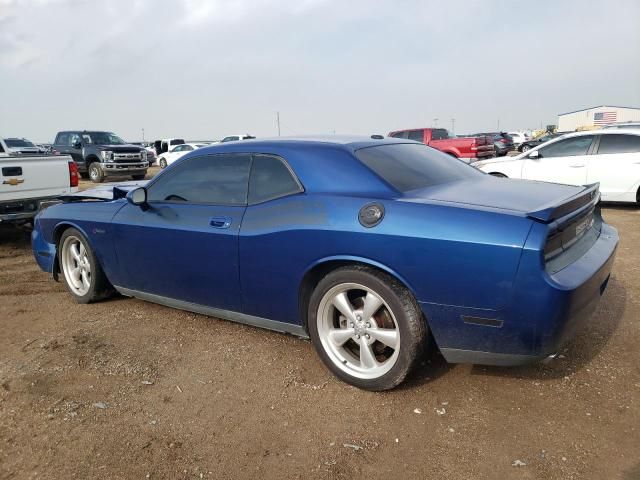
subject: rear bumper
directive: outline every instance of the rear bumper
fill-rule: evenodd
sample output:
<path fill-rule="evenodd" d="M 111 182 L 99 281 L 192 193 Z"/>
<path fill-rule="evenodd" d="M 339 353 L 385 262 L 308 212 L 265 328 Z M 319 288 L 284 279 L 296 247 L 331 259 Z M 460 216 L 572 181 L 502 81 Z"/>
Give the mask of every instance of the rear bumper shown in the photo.
<path fill-rule="evenodd" d="M 527 259 L 525 251 L 511 301 L 503 310 L 481 310 L 449 306 L 444 307 L 421 303 L 422 308 L 429 321 L 436 341 L 445 359 L 453 363 L 470 363 L 505 366 L 526 364 L 544 359 L 558 352 L 561 347 L 575 336 L 576 332 L 591 316 L 608 284 L 618 243 L 618 235 L 616 229 L 603 223 L 600 236 L 593 246 L 581 257 L 557 273 L 549 274 L 545 271 L 540 272 L 539 257 Z M 536 274 L 532 264 L 538 262 Z"/>
<path fill-rule="evenodd" d="M 6 202 L 0 202 L 0 222 L 8 222 L 28 220 L 34 217 L 41 208 L 42 203 L 57 199 L 57 197 L 43 197 L 39 198 L 32 198 Z"/>

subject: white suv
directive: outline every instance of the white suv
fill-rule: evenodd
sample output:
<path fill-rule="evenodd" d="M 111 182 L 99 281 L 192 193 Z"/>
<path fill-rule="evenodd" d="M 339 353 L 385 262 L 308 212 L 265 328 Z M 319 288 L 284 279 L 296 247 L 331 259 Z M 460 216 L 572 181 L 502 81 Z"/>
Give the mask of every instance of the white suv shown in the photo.
<path fill-rule="evenodd" d="M 559 137 L 514 157 L 502 157 L 474 163 L 473 165 L 485 172 L 496 176 L 532 180 L 537 180 L 576 185 L 584 185 L 599 182 L 602 200 L 621 202 L 640 202 L 640 129 L 606 129 L 593 131 L 576 132 Z"/>

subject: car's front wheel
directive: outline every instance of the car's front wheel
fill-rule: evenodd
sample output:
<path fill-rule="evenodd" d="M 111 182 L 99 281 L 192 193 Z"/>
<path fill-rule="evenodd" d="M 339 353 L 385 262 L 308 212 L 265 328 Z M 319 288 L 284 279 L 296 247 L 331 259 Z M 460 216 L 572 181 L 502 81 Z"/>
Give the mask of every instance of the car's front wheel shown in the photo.
<path fill-rule="evenodd" d="M 86 239 L 81 232 L 74 228 L 66 229 L 60 239 L 58 249 L 59 263 L 67 289 L 78 303 L 90 303 L 105 298 L 111 294 L 113 290 Z"/>
<path fill-rule="evenodd" d="M 101 183 L 104 181 L 105 177 L 104 173 L 101 167 L 99 162 L 94 162 L 90 164 L 88 171 L 91 181 L 95 183 Z"/>
<path fill-rule="evenodd" d="M 427 326 L 420 309 L 410 292 L 392 277 L 384 273 L 365 267 L 356 266 L 337 269 L 323 278 L 314 290 L 310 300 L 308 328 L 313 344 L 326 366 L 340 379 L 357 387 L 375 391 L 391 389 L 403 381 L 421 355 L 426 344 Z"/>
<path fill-rule="evenodd" d="M 526 152 L 532 148 L 528 145 L 524 145 L 522 146 L 521 146 L 519 150 L 524 153 L 525 152 Z"/>

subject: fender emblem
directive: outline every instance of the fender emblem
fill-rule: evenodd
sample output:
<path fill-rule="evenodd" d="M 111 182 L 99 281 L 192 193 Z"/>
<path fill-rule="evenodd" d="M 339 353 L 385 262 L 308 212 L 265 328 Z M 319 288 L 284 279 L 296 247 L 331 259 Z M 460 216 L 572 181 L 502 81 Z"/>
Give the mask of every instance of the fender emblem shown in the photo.
<path fill-rule="evenodd" d="M 4 179 L 3 184 L 7 184 L 10 185 L 15 186 L 19 184 L 24 183 L 24 179 L 12 178 L 11 179 L 5 180 Z"/>

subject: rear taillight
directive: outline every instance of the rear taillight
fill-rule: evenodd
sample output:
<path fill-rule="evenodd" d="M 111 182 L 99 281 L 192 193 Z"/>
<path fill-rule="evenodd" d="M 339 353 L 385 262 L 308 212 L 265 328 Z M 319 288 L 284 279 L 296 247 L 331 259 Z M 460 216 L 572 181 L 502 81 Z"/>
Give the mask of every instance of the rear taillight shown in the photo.
<path fill-rule="evenodd" d="M 79 184 L 79 178 L 77 165 L 73 162 L 68 162 L 69 176 L 69 183 L 70 187 L 77 187 Z"/>
<path fill-rule="evenodd" d="M 504 138 L 501 138 L 499 141 L 499 142 L 507 144 L 505 143 L 508 143 L 508 140 Z"/>

